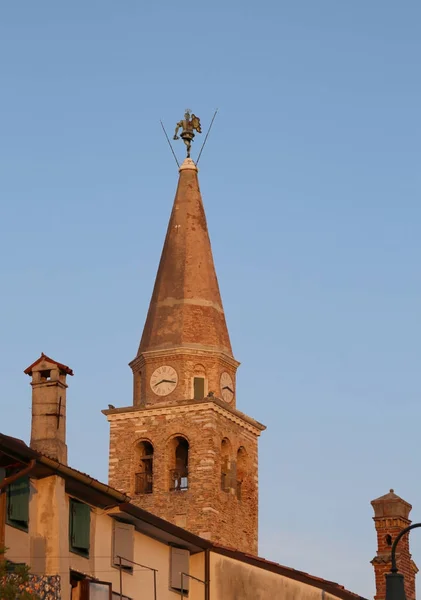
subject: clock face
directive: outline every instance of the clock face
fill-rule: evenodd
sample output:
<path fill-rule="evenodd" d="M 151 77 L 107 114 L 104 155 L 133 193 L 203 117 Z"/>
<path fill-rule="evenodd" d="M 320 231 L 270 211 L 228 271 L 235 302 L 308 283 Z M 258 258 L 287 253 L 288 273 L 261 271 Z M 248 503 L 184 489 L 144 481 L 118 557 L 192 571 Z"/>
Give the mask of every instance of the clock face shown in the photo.
<path fill-rule="evenodd" d="M 165 396 L 169 394 L 176 388 L 178 380 L 178 376 L 176 371 L 173 367 L 164 365 L 157 368 L 153 373 L 150 380 L 150 384 L 152 391 L 156 394 L 160 396 Z"/>
<path fill-rule="evenodd" d="M 234 397 L 234 385 L 233 380 L 230 374 L 226 372 L 222 372 L 220 380 L 220 384 L 222 397 L 226 402 L 231 402 Z"/>

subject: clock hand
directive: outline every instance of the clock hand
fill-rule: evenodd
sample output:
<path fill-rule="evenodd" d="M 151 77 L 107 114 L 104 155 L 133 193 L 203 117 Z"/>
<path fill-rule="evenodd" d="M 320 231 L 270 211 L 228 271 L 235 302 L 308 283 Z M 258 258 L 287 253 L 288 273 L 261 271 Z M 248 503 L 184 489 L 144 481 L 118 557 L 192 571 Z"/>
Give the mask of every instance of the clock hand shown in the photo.
<path fill-rule="evenodd" d="M 225 390 L 225 389 L 230 391 L 231 393 L 235 393 L 234 392 L 229 386 L 225 386 L 221 389 Z"/>
<path fill-rule="evenodd" d="M 163 383 L 177 383 L 175 382 L 177 381 L 164 379 L 158 382 L 158 383 L 153 386 L 156 387 Z"/>

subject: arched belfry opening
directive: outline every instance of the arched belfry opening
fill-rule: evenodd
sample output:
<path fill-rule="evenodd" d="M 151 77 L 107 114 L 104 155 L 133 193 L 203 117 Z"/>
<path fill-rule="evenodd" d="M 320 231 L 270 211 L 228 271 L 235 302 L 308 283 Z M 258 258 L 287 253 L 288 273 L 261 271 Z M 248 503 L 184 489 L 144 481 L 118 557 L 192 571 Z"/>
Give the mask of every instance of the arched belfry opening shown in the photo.
<path fill-rule="evenodd" d="M 136 451 L 136 461 L 135 484 L 135 494 L 149 494 L 153 492 L 153 458 L 154 450 L 152 444 L 148 441 L 142 441 L 137 444 Z"/>
<path fill-rule="evenodd" d="M 186 438 L 181 436 L 177 436 L 170 440 L 169 447 L 169 473 L 170 491 L 184 491 L 188 489 L 188 474 L 189 452 L 189 444 Z"/>

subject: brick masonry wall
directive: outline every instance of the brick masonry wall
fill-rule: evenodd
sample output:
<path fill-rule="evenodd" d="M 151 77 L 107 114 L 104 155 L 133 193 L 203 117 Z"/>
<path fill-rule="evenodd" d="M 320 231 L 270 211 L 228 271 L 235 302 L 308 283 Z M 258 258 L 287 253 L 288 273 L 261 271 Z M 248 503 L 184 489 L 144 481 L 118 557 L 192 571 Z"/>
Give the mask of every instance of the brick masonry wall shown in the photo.
<path fill-rule="evenodd" d="M 224 354 L 218 354 L 210 351 L 198 350 L 194 351 L 190 349 L 184 351 L 179 349 L 178 351 L 147 354 L 140 355 L 132 364 L 134 375 L 139 374 L 138 387 L 134 389 L 134 405 L 153 405 L 166 404 L 170 402 L 183 402 L 187 399 L 193 398 L 193 379 L 196 375 L 205 377 L 205 394 L 212 392 L 218 397 L 222 398 L 222 392 L 220 384 L 220 377 L 223 372 L 228 372 L 232 377 L 235 391 L 236 370 L 238 363 Z M 174 368 L 178 375 L 178 383 L 174 391 L 164 397 L 154 394 L 150 385 L 150 380 L 154 370 L 164 364 Z M 236 403 L 235 396 L 230 406 L 235 407 Z"/>
<path fill-rule="evenodd" d="M 409 520 L 401 518 L 386 518 L 377 520 L 376 521 L 377 542 L 378 546 L 377 556 L 372 561 L 375 573 L 376 591 L 375 600 L 384 600 L 386 595 L 386 573 L 390 572 L 391 564 L 391 546 L 390 541 L 393 541 L 403 528 L 410 524 Z M 409 535 L 407 534 L 399 542 L 396 555 L 398 571 L 404 575 L 405 594 L 408 600 L 415 600 L 415 577 L 417 569 L 412 560 L 409 547 Z"/>
<path fill-rule="evenodd" d="M 258 469 L 257 440 L 259 431 L 240 418 L 232 415 L 213 402 L 199 402 L 184 406 L 167 406 L 160 409 L 131 411 L 110 415 L 110 453 L 109 484 L 130 495 L 134 503 L 159 516 L 208 539 L 250 553 L 257 553 L 258 504 Z M 170 491 L 170 479 L 169 472 L 172 466 L 172 439 L 176 436 L 183 436 L 189 442 L 189 474 L 187 491 Z M 140 456 L 137 449 L 140 441 L 149 441 L 154 447 L 153 472 L 153 494 L 135 494 L 135 473 L 139 471 Z M 228 466 L 231 477 L 231 484 L 225 492 L 221 487 L 221 475 L 222 465 L 221 445 L 225 438 L 224 448 L 228 448 Z M 237 498 L 235 481 L 237 477 L 237 452 L 241 448 L 242 473 L 241 498 Z"/>

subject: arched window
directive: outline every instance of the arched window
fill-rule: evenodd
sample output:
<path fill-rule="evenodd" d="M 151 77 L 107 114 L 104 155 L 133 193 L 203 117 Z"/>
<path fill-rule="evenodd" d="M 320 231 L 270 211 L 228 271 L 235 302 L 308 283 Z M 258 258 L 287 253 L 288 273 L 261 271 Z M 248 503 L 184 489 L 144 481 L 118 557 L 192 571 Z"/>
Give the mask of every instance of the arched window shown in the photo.
<path fill-rule="evenodd" d="M 221 445 L 221 489 L 226 492 L 229 492 L 232 486 L 233 474 L 233 470 L 236 466 L 232 462 L 231 458 L 232 454 L 231 445 L 230 441 L 226 438 L 223 438 Z"/>
<path fill-rule="evenodd" d="M 237 499 L 241 500 L 242 487 L 247 473 L 247 453 L 244 447 L 242 445 L 238 450 L 237 454 L 236 469 L 236 489 Z"/>
<path fill-rule="evenodd" d="M 187 440 L 181 436 L 177 436 L 172 439 L 169 446 L 170 458 L 169 464 L 170 472 L 170 491 L 182 491 L 188 489 L 188 464 L 189 444 Z"/>
<path fill-rule="evenodd" d="M 147 441 L 142 441 L 137 446 L 137 455 L 135 479 L 135 494 L 147 494 L 153 492 L 153 456 L 154 450 L 152 444 Z"/>

